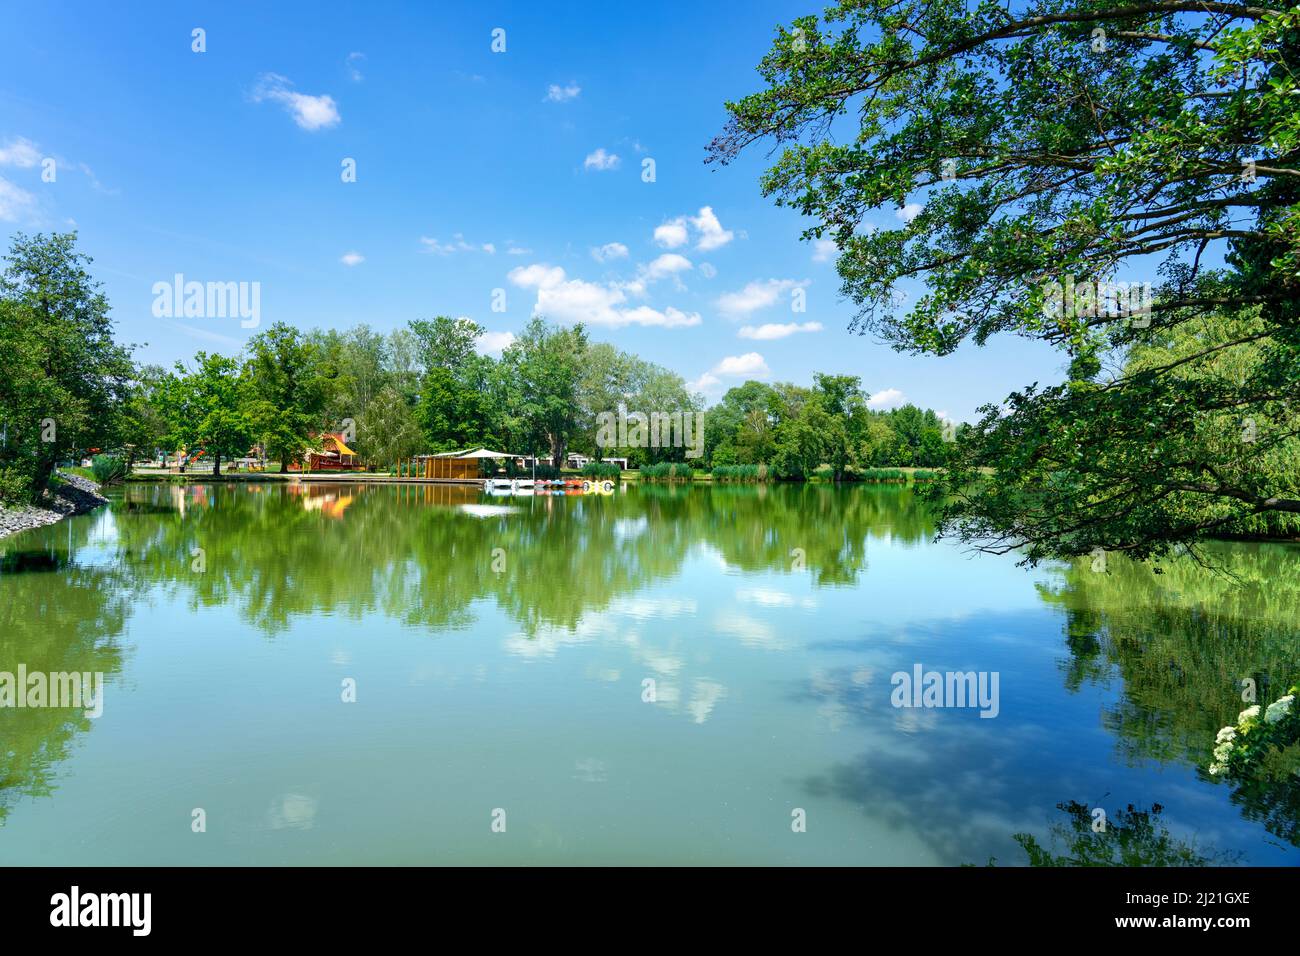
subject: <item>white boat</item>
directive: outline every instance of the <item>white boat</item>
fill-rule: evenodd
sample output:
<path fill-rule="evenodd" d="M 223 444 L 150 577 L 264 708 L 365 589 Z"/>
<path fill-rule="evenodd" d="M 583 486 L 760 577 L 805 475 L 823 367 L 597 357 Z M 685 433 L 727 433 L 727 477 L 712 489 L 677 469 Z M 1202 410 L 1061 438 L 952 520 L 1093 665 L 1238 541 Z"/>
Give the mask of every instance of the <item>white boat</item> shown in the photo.
<path fill-rule="evenodd" d="M 483 491 L 492 496 L 562 495 L 571 490 L 561 481 L 534 480 L 527 478 L 512 479 L 491 478 L 483 480 Z M 582 490 L 589 493 L 602 491 L 601 483 L 593 481 L 583 482 Z M 605 494 L 613 491 L 613 483 L 606 481 L 604 485 L 606 489 Z"/>

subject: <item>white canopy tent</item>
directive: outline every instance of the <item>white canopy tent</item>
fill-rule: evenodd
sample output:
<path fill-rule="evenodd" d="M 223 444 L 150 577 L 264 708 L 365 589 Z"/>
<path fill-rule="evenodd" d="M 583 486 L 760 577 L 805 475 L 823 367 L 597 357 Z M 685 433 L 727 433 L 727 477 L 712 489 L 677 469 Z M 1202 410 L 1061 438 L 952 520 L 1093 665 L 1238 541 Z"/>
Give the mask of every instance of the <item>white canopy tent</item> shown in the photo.
<path fill-rule="evenodd" d="M 524 456 L 501 452 L 494 451 L 484 448 L 477 449 L 463 453 L 446 453 L 450 456 L 465 459 L 497 459 L 520 458 Z"/>

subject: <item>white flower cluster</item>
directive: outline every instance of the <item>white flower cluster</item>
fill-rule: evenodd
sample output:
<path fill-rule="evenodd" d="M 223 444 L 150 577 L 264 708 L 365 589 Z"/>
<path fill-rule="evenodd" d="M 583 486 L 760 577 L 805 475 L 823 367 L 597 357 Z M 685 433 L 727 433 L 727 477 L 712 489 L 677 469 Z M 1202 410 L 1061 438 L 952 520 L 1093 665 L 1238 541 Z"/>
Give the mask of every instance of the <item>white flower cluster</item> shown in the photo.
<path fill-rule="evenodd" d="M 1216 736 L 1216 746 L 1213 752 L 1213 760 L 1208 769 L 1211 775 L 1220 775 L 1226 771 L 1229 759 L 1233 752 L 1239 736 L 1247 734 L 1257 723 L 1262 708 L 1257 704 L 1244 710 L 1239 714 L 1235 725 L 1226 726 L 1220 730 Z M 1295 700 L 1295 693 L 1283 697 L 1268 706 L 1263 718 L 1266 724 L 1275 724 L 1292 710 Z"/>
<path fill-rule="evenodd" d="M 1296 696 L 1292 694 L 1281 698 L 1269 706 L 1266 711 L 1264 718 L 1267 723 L 1276 723 L 1292 710 Z"/>

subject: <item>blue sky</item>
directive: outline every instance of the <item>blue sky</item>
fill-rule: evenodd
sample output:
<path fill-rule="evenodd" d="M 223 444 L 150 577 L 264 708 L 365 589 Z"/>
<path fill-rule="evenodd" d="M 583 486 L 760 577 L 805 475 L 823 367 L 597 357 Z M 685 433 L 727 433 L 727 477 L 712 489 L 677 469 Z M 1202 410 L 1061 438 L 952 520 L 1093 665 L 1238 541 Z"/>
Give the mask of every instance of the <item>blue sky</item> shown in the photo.
<path fill-rule="evenodd" d="M 859 375 L 881 408 L 906 400 L 971 420 L 975 408 L 1031 381 L 1059 380 L 1061 358 L 1040 345 L 1007 338 L 942 359 L 909 357 L 846 330 L 853 306 L 841 299 L 832 261 L 798 238 L 807 221 L 761 197 L 757 180 L 767 158 L 761 150 L 725 168 L 703 165 L 704 148 L 725 122 L 724 102 L 758 89 L 757 66 L 777 25 L 817 8 L 817 3 L 566 4 L 70 4 L 8 4 L 0 48 L 0 233 L 77 229 L 109 296 L 120 339 L 141 344 L 140 359 L 166 364 L 202 349 L 234 353 L 251 333 L 237 318 L 155 317 L 153 284 L 182 273 L 187 281 L 260 283 L 260 321 L 342 329 L 363 321 L 383 332 L 436 313 L 469 316 L 492 332 L 482 347 L 498 347 L 537 310 L 558 321 L 586 320 L 593 336 L 668 366 L 713 398 L 748 377 L 808 383 L 814 370 Z M 356 182 L 342 182 L 343 160 L 356 161 Z M 205 30 L 206 52 L 192 51 L 194 28 Z M 505 30 L 505 53 L 491 50 L 496 27 Z M 53 158 L 55 181 L 42 181 L 43 160 Z M 654 160 L 655 182 L 642 181 L 645 159 Z M 492 311 L 494 290 L 504 290 L 505 311 Z M 807 311 L 791 310 L 800 289 Z"/>

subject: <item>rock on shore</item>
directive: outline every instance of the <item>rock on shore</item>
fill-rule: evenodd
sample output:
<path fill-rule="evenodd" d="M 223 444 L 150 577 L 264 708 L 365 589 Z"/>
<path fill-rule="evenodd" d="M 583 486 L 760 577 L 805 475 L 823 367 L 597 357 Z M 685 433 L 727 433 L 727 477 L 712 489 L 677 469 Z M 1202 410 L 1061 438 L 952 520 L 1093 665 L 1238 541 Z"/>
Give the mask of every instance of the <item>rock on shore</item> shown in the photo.
<path fill-rule="evenodd" d="M 55 491 L 46 491 L 40 504 L 11 507 L 0 507 L 0 538 L 23 531 L 55 523 L 65 517 L 86 513 L 108 502 L 99 492 L 99 484 L 76 475 L 59 473 L 59 477 L 65 482 Z"/>

